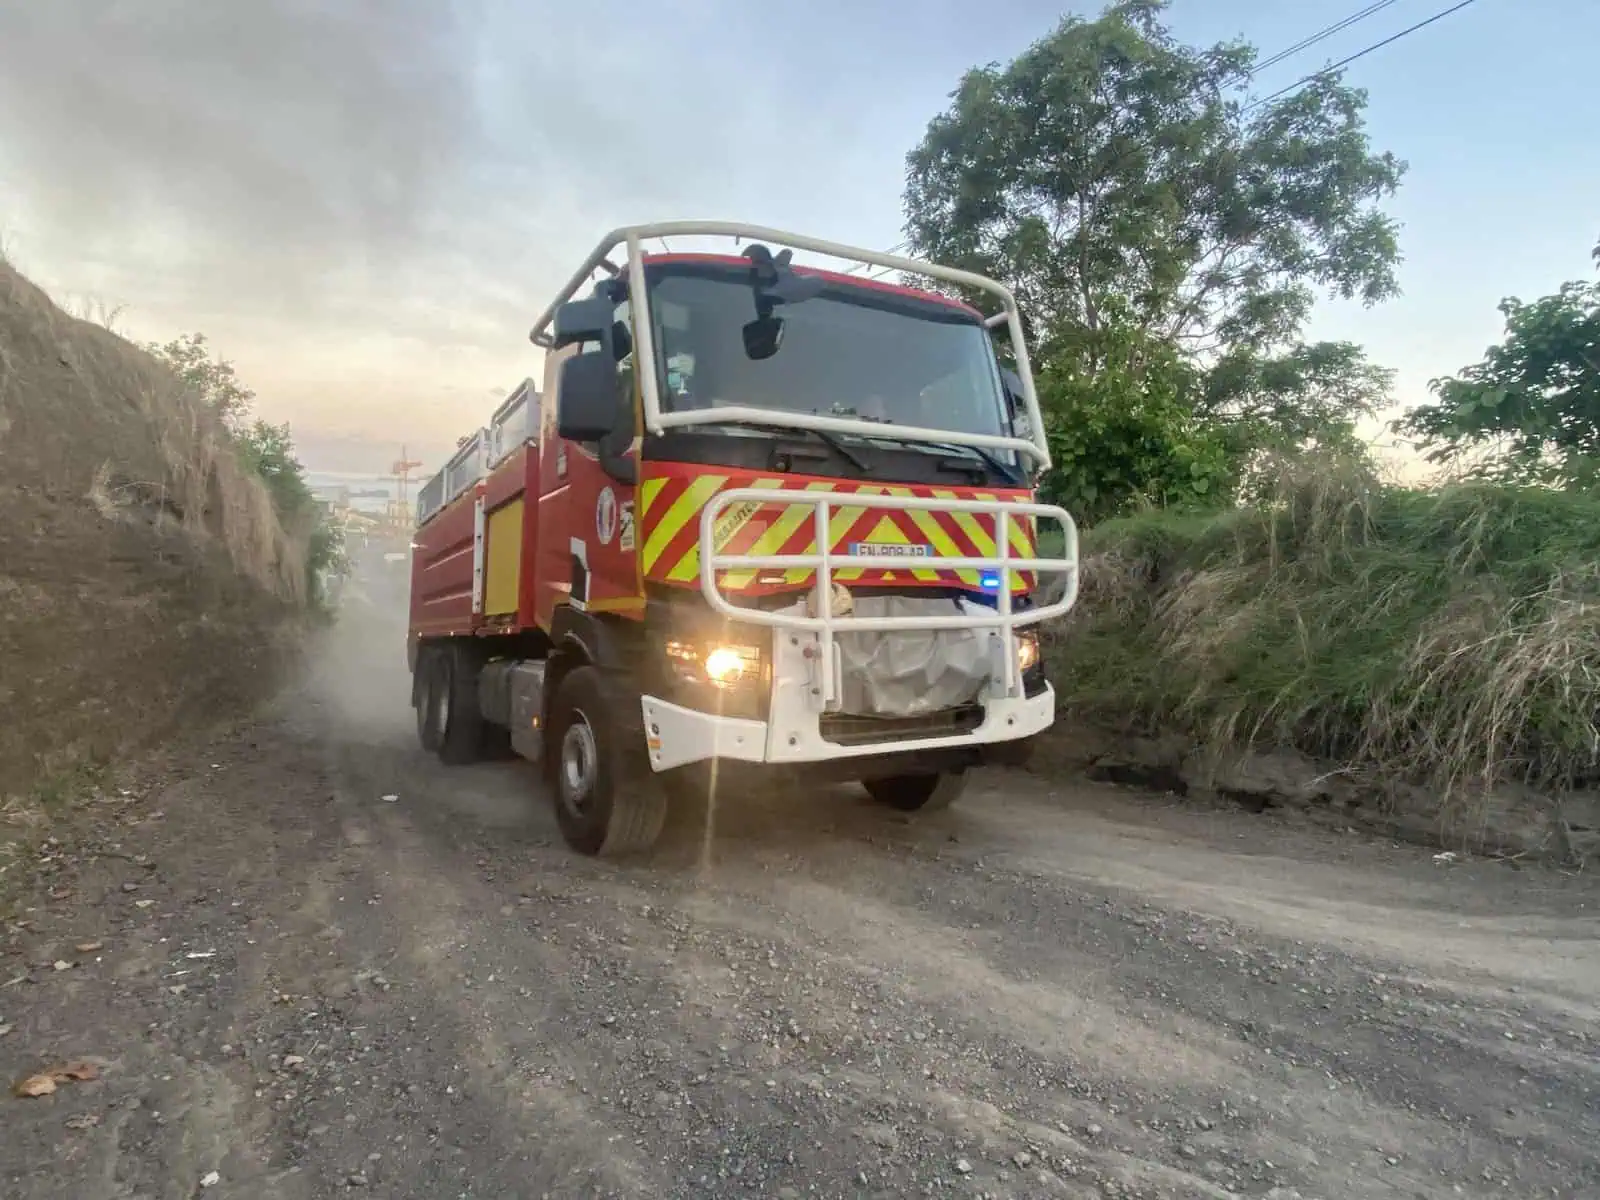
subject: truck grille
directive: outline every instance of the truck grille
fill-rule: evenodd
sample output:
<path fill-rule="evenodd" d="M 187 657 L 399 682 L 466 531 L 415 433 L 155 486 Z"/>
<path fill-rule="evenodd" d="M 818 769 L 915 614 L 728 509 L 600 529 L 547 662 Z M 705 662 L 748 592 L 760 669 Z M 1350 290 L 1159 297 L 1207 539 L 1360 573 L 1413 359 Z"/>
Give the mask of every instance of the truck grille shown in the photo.
<path fill-rule="evenodd" d="M 907 717 L 890 717 L 833 713 L 821 715 L 820 722 L 821 737 L 832 744 L 846 746 L 894 742 L 904 742 L 969 733 L 982 725 L 983 709 L 980 704 L 967 704 L 931 713 Z"/>

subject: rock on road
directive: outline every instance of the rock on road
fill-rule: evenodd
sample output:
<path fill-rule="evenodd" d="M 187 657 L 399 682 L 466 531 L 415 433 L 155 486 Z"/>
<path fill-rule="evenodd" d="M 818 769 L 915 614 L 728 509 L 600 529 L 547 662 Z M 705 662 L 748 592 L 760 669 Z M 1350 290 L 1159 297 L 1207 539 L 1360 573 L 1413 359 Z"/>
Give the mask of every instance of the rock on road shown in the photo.
<path fill-rule="evenodd" d="M 952 812 L 919 822 L 877 809 L 855 790 L 724 798 L 712 838 L 678 837 L 648 861 L 615 865 L 576 858 L 560 844 L 546 800 L 523 763 L 444 769 L 415 748 L 399 636 L 385 621 L 352 622 L 331 638 L 309 680 L 251 724 L 180 758 L 126 796 L 110 795 L 86 842 L 47 851 L 40 883 L 0 946 L 0 1060 L 12 1081 L 57 1061 L 88 1059 L 100 1078 L 62 1083 L 50 1097 L 1 1100 L 0 1194 L 16 1198 L 675 1197 L 1575 1197 L 1600 1195 L 1600 961 L 1593 878 L 1475 861 L 1440 867 L 1425 850 L 1019 775 L 994 775 Z"/>

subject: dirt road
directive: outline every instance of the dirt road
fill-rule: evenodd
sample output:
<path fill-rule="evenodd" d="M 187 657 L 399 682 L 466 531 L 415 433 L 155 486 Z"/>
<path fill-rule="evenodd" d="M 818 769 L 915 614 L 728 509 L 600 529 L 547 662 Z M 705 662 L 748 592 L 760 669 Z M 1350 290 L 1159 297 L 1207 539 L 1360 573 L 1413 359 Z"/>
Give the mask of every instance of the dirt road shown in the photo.
<path fill-rule="evenodd" d="M 38 1099 L 0 1099 L 0 1194 L 17 1198 L 385 1197 L 1271 1197 L 1600 1196 L 1600 894 L 1592 878 L 1486 863 L 1437 866 L 1428 852 L 1109 792 L 999 775 L 948 815 L 916 822 L 877 809 L 849 789 L 724 802 L 708 845 L 681 837 L 648 862 L 617 866 L 576 859 L 562 847 L 528 768 L 512 763 L 446 771 L 414 748 L 400 649 L 382 622 L 332 639 L 309 682 L 261 719 L 106 797 L 87 842 L 47 854 L 38 890 L 0 949 L 0 1064 L 13 1080 L 59 1060 L 90 1059 L 101 1075 Z"/>

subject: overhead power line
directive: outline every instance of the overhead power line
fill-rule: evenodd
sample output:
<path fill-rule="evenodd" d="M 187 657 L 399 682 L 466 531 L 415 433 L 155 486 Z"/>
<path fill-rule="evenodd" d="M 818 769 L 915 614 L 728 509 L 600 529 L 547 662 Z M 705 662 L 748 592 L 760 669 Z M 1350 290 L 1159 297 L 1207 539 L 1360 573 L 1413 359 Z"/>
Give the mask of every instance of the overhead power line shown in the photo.
<path fill-rule="evenodd" d="M 1381 0 L 1317 32 L 1255 64 L 1245 73 L 1246 77 L 1252 77 L 1319 43 L 1353 25 L 1393 5 L 1398 0 Z"/>
<path fill-rule="evenodd" d="M 1317 72 L 1311 74 L 1269 95 L 1248 104 L 1242 111 L 1249 112 L 1321 78 L 1325 77 L 1366 56 L 1471 5 L 1476 0 L 1459 0 L 1461 1 L 1417 23 L 1363 49 Z"/>

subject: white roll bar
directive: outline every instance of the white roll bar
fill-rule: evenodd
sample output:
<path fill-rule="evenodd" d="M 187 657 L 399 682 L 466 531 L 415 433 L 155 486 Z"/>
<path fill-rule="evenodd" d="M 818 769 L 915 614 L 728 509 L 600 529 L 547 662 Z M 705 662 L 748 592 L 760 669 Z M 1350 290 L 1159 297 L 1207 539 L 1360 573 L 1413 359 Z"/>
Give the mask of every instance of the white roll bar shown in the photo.
<path fill-rule="evenodd" d="M 839 668 L 834 639 L 840 632 L 994 628 L 1000 632 L 1003 646 L 1003 684 L 1007 697 L 1022 696 L 1022 683 L 1016 668 L 1015 630 L 1066 613 L 1076 601 L 1078 590 L 1078 536 L 1073 518 L 1059 506 L 992 500 L 967 500 L 785 489 L 739 488 L 718 492 L 702 507 L 698 547 L 701 591 L 712 610 L 738 621 L 814 634 L 819 642 L 817 689 L 825 707 L 839 698 Z M 965 612 L 946 616 L 865 617 L 833 614 L 832 588 L 835 571 L 852 568 L 874 570 L 979 570 L 998 574 L 994 615 Z M 833 549 L 830 514 L 837 507 L 993 515 L 996 519 L 995 555 L 967 557 L 918 557 L 842 554 Z M 716 546 L 716 523 L 723 510 L 735 503 L 754 503 L 766 508 L 805 504 L 814 508 L 816 552 L 790 555 L 722 554 Z M 730 603 L 717 578 L 721 571 L 802 569 L 815 572 L 810 615 L 740 606 Z M 1011 520 L 1019 516 L 1058 521 L 1065 535 L 1061 558 L 1017 557 L 1010 550 Z M 1068 582 L 1061 598 L 1052 603 L 1014 612 L 1012 585 L 1016 572 L 1065 574 Z"/>
<path fill-rule="evenodd" d="M 616 276 L 626 269 L 634 311 L 644 317 L 635 321 L 636 350 L 641 361 L 651 364 L 651 369 L 639 371 L 645 428 L 656 436 L 671 428 L 705 424 L 752 423 L 880 438 L 886 435 L 883 424 L 829 415 L 793 413 L 745 405 L 671 413 L 663 409 L 655 365 L 654 331 L 645 282 L 643 240 L 678 237 L 721 237 L 764 242 L 848 261 L 937 279 L 982 291 L 997 298 L 1003 310 L 983 321 L 991 330 L 1004 323 L 1010 335 L 1028 417 L 1028 439 L 894 424 L 891 429 L 893 438 L 1014 451 L 1031 459 L 1039 470 L 1047 469 L 1051 462 L 1016 300 L 1001 283 L 975 273 L 920 260 L 750 224 L 713 221 L 678 221 L 621 227 L 608 233 L 531 327 L 530 340 L 543 347 L 550 347 L 549 329 L 559 308 L 578 294 L 598 268 Z M 627 252 L 626 268 L 619 268 L 608 256 L 621 245 Z"/>

